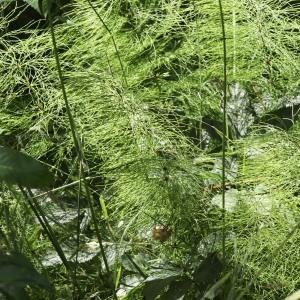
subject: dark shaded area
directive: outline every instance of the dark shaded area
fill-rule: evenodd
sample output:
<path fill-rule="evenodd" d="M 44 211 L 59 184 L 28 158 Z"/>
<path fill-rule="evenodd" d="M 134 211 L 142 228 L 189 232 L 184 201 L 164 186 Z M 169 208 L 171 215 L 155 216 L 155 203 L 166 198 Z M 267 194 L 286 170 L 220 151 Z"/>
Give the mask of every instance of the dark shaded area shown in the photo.
<path fill-rule="evenodd" d="M 258 117 L 254 111 L 249 108 L 248 113 L 254 117 L 254 124 L 261 125 L 267 125 L 272 126 L 279 129 L 285 130 L 289 130 L 299 118 L 300 108 L 300 104 L 296 104 L 292 106 L 284 106 L 273 110 L 266 113 L 262 116 Z M 223 123 L 221 117 L 213 118 L 210 116 L 204 116 L 202 119 L 189 124 L 194 124 L 194 126 L 187 127 L 186 134 L 193 140 L 198 143 L 202 136 L 199 132 L 204 129 L 209 135 L 211 145 L 219 145 L 222 141 Z M 238 126 L 229 118 L 228 127 L 228 134 L 230 139 L 237 139 L 241 137 L 237 129 Z M 202 140 L 202 143 L 205 143 L 205 140 Z M 215 150 L 219 149 L 217 146 Z"/>
<path fill-rule="evenodd" d="M 255 123 L 260 124 L 267 124 L 285 130 L 287 130 L 291 128 L 296 120 L 298 119 L 300 110 L 300 104 L 299 104 L 291 106 L 283 107 L 269 112 L 257 119 Z"/>
<path fill-rule="evenodd" d="M 0 180 L 6 182 L 4 183 L 19 185 L 32 188 L 41 188 L 50 186 L 53 182 L 54 177 L 53 176 L 45 165 L 25 154 L 6 147 L 0 146 Z"/>
<path fill-rule="evenodd" d="M 46 27 L 46 20 L 33 8 L 23 1 L 19 0 L 11 2 L 4 7 L 3 12 L 3 16 L 8 19 L 8 25 L 6 31 L 10 32 L 15 31 L 22 29 L 41 29 Z M 24 39 L 30 35 L 23 32 L 15 34 L 17 39 Z"/>

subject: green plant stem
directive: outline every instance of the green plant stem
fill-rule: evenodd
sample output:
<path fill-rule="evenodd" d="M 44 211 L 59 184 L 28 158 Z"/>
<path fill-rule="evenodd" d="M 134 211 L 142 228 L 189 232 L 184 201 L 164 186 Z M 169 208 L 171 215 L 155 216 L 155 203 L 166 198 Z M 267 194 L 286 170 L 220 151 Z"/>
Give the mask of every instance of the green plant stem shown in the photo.
<path fill-rule="evenodd" d="M 84 185 L 86 189 L 87 199 L 95 229 L 96 234 L 99 244 L 101 253 L 107 273 L 110 274 L 110 271 L 103 245 L 103 242 L 100 233 L 95 212 L 93 207 L 92 200 L 87 182 L 85 179 L 85 171 L 83 167 L 84 163 L 84 157 L 82 149 L 81 144 L 76 133 L 76 128 L 73 116 L 68 101 L 64 83 L 62 73 L 60 62 L 57 49 L 57 45 L 54 31 L 53 22 L 51 14 L 49 14 L 49 19 L 51 35 L 54 53 L 60 82 L 64 100 L 70 125 L 75 148 L 78 154 L 79 160 L 82 164 L 81 172 L 82 174 Z M 117 299 L 114 287 L 113 290 L 113 294 L 115 299 Z"/>
<path fill-rule="evenodd" d="M 57 49 L 57 45 L 54 31 L 53 22 L 51 14 L 49 14 L 50 29 L 53 47 L 58 73 L 59 79 L 60 80 L 63 97 L 65 104 L 72 135 L 74 144 L 80 161 L 83 166 L 84 162 L 84 157 L 81 145 L 79 141 L 78 137 L 76 133 L 76 128 L 73 116 L 68 101 L 64 83 L 62 73 L 60 62 Z M 100 248 L 102 257 L 106 268 L 107 273 L 110 274 L 110 272 L 108 264 L 103 245 L 102 239 L 100 235 L 100 231 L 98 226 L 95 212 L 92 203 L 88 185 L 85 179 L 85 174 L 84 169 L 82 166 L 81 171 L 87 194 L 87 198 L 93 221 L 97 238 L 99 243 Z M 113 288 L 113 292 L 115 296 L 115 292 Z"/>
<path fill-rule="evenodd" d="M 28 189 L 28 193 L 26 193 L 23 187 L 19 186 L 20 189 L 24 197 L 27 201 L 31 209 L 37 218 L 40 224 L 41 225 L 52 244 L 57 253 L 65 267 L 67 271 L 67 272 L 71 279 L 74 286 L 78 288 L 78 286 L 69 263 L 59 243 L 56 238 L 50 225 L 42 209 L 38 203 L 32 196 L 32 192 Z"/>
<path fill-rule="evenodd" d="M 226 251 L 225 246 L 226 235 L 225 228 L 226 217 L 225 204 L 225 189 L 226 181 L 225 183 L 226 169 L 226 152 L 227 130 L 227 54 L 225 24 L 224 18 L 224 14 L 221 0 L 219 0 L 219 7 L 221 23 L 222 32 L 223 50 L 223 123 L 222 146 L 222 224 L 222 248 L 223 262 L 225 262 Z"/>
<path fill-rule="evenodd" d="M 115 51 L 121 68 L 123 79 L 123 81 L 125 85 L 125 87 L 128 87 L 128 84 L 124 68 L 123 64 L 118 47 L 114 37 L 111 31 L 104 21 L 103 19 L 97 11 L 93 4 L 92 4 L 90 0 L 87 0 L 89 5 L 95 13 L 98 18 L 110 36 L 112 40 Z"/>
<path fill-rule="evenodd" d="M 52 18 L 51 14 L 49 14 L 49 17 L 50 29 L 54 53 L 55 60 L 56 62 L 59 79 L 60 80 L 62 93 L 65 104 L 69 122 L 74 144 L 77 152 L 82 158 L 82 153 L 80 143 L 79 145 L 79 140 L 76 133 L 76 128 L 73 116 L 72 115 L 71 111 L 67 97 L 64 83 L 62 73 L 60 62 L 57 49 L 57 45 L 54 30 Z"/>
<path fill-rule="evenodd" d="M 125 255 L 132 264 L 144 279 L 145 279 L 149 276 L 144 272 L 142 270 L 133 259 L 128 253 L 125 253 Z"/>
<path fill-rule="evenodd" d="M 131 256 L 131 255 L 125 252 L 125 254 L 124 254 L 143 278 L 146 279 L 148 276 L 139 266 L 134 260 Z M 112 240 L 116 243 L 117 241 L 116 237 L 109 223 L 109 221 L 110 220 L 106 219 L 107 226 L 111 235 Z"/>
<path fill-rule="evenodd" d="M 77 204 L 77 215 L 76 234 L 76 253 L 75 258 L 74 275 L 76 279 L 77 277 L 77 272 L 78 256 L 80 244 L 80 223 L 81 205 L 81 201 L 80 200 L 82 187 L 81 183 L 81 179 L 82 171 L 81 173 L 82 167 L 82 163 L 80 160 L 79 165 L 79 176 L 78 185 Z M 74 294 L 74 291 L 73 292 Z"/>
<path fill-rule="evenodd" d="M 100 248 L 100 251 L 102 256 L 106 271 L 109 275 L 111 274 L 110 270 L 106 256 L 104 248 L 103 243 L 97 221 L 96 214 L 94 208 L 92 204 L 90 192 L 89 187 L 86 181 L 84 180 L 84 182 L 86 189 L 87 199 L 89 206 L 91 212 L 92 220 L 95 220 L 94 223 L 95 230 L 99 244 Z M 113 295 L 114 299 L 117 299 L 117 296 L 115 291 L 113 279 L 112 280 L 112 286 Z M 82 170 L 82 174 L 84 174 L 83 172 L 83 168 Z M 84 175 L 83 178 L 84 179 Z"/>
<path fill-rule="evenodd" d="M 53 189 L 43 193 L 36 195 L 33 196 L 33 198 L 39 198 L 44 196 L 51 195 L 51 193 L 53 193 L 66 188 L 73 186 L 78 184 L 78 183 L 83 181 L 83 178 L 79 179 L 81 180 L 77 180 L 59 187 Z M 93 177 L 87 177 L 84 179 L 88 180 L 96 178 L 100 177 L 99 176 L 95 176 Z"/>
<path fill-rule="evenodd" d="M 125 252 L 124 254 L 132 264 L 139 273 L 145 280 L 148 276 L 139 266 L 134 260 L 131 256 L 131 255 Z M 105 221 L 107 225 L 111 237 L 114 242 L 117 243 L 117 239 L 115 234 L 111 226 L 110 226 L 108 214 L 106 218 L 105 216 Z M 104 209 L 106 212 L 106 207 L 102 207 L 102 205 L 100 202 L 100 209 L 101 207 L 103 213 Z M 103 203 L 103 206 L 105 206 L 105 203 Z M 99 196 L 102 197 L 102 195 Z"/>

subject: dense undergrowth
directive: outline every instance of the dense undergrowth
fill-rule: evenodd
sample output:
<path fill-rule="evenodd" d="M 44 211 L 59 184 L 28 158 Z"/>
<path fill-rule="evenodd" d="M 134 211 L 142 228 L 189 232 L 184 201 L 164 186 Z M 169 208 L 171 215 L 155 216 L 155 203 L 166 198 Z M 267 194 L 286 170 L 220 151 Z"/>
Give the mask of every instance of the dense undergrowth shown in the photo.
<path fill-rule="evenodd" d="M 0 93 L 1 97 L 0 126 L 0 143 L 23 151 L 48 165 L 55 176 L 55 183 L 47 190 L 35 190 L 34 195 L 39 200 L 68 259 L 76 271 L 77 289 L 73 287 L 51 244 L 17 189 L 14 193 L 3 184 L 0 203 L 2 219 L 0 223 L 1 252 L 24 253 L 39 271 L 45 275 L 56 290 L 55 299 L 117 299 L 174 299 L 238 299 L 239 292 L 241 299 L 282 299 L 299 287 L 299 232 L 292 229 L 297 225 L 299 213 L 299 126 L 297 119 L 299 104 L 299 8 L 295 3 L 277 0 L 223 1 L 227 47 L 228 103 L 226 142 L 226 261 L 222 262 L 222 211 L 221 206 L 222 170 L 221 157 L 222 125 L 223 48 L 219 6 L 217 1 L 130 1 L 120 0 L 95 2 L 76 0 L 66 5 L 54 19 L 54 29 L 66 92 L 84 155 L 84 162 L 76 151 L 58 75 L 49 23 L 9 30 L 10 23 L 18 24 L 18 14 L 4 13 L 0 20 Z M 111 275 L 103 263 L 88 201 L 91 195 Z M 153 227 L 158 225 L 166 231 L 168 239 L 161 243 L 152 237 Z M 29 299 L 47 299 L 47 293 L 28 288 Z"/>

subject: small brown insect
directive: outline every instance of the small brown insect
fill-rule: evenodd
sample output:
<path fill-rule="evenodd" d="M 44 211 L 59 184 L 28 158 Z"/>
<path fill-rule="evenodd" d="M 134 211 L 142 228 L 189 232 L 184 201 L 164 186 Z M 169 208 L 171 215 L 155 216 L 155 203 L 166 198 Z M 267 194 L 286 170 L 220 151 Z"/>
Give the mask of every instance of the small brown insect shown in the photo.
<path fill-rule="evenodd" d="M 163 243 L 164 242 L 169 239 L 169 238 L 171 234 L 171 229 L 166 226 L 162 225 L 154 225 L 153 229 L 152 230 L 152 236 L 154 240 L 157 240 Z"/>

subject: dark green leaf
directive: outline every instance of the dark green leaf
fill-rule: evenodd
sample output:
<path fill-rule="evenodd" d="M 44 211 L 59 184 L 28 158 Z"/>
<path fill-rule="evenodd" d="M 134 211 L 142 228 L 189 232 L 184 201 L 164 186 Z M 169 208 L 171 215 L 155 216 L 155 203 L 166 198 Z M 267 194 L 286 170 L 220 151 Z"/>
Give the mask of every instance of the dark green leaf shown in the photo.
<path fill-rule="evenodd" d="M 222 291 L 222 288 L 228 279 L 230 278 L 231 274 L 232 273 L 227 273 L 227 274 L 217 281 L 205 294 L 202 299 L 203 300 L 208 299 L 212 300 L 216 298 Z"/>
<path fill-rule="evenodd" d="M 27 285 L 32 286 L 37 286 L 46 290 L 51 291 L 50 285 L 46 279 L 36 271 L 29 261 L 24 257 L 20 254 L 14 255 L 8 255 L 0 254 L 0 291 L 11 299 L 15 299 L 17 300 L 24 299 L 28 299 L 27 295 L 24 289 Z"/>
<path fill-rule="evenodd" d="M 24 0 L 27 4 L 33 8 L 40 14 L 45 17 L 47 17 L 51 10 L 53 2 L 53 0 Z"/>
<path fill-rule="evenodd" d="M 204 259 L 197 270 L 193 273 L 194 280 L 201 291 L 205 291 L 208 287 L 210 285 L 214 283 L 219 277 L 223 269 L 223 265 L 221 261 L 219 259 L 216 253 L 211 253 Z"/>
<path fill-rule="evenodd" d="M 163 294 L 160 300 L 178 300 L 182 298 L 190 288 L 192 284 L 192 281 L 186 278 L 183 279 L 174 281 L 171 283 L 167 292 Z"/>
<path fill-rule="evenodd" d="M 30 6 L 36 10 L 36 11 L 42 15 L 43 14 L 40 8 L 40 3 L 39 5 L 40 0 L 24 0 L 24 2 L 25 2 Z"/>
<path fill-rule="evenodd" d="M 145 286 L 144 285 L 143 296 L 144 294 L 146 300 L 153 300 L 164 291 L 164 289 L 168 287 L 169 284 L 180 277 L 180 273 L 177 271 L 164 270 L 160 270 L 154 274 L 147 278 L 144 282 Z"/>
<path fill-rule="evenodd" d="M 49 172 L 48 168 L 36 160 L 27 155 L 6 147 L 0 146 L 0 180 L 10 184 L 16 184 L 21 185 L 26 187 L 35 188 L 45 187 L 51 184 L 53 180 L 53 175 Z"/>
<path fill-rule="evenodd" d="M 120 297 L 128 297 L 128 299 L 132 299 L 129 297 L 131 297 L 137 292 L 135 291 L 140 291 L 143 287 L 143 277 L 139 275 L 127 275 L 121 280 L 121 284 L 117 294 Z"/>

